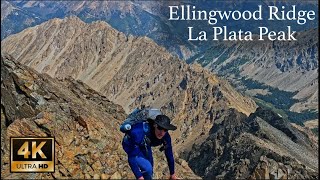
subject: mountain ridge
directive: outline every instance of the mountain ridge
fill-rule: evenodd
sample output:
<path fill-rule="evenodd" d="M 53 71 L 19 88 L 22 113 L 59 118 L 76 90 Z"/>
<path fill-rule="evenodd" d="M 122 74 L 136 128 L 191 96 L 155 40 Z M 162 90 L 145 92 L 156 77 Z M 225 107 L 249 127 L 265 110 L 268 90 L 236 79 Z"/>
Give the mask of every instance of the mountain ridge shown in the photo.
<path fill-rule="evenodd" d="M 77 80 L 83 80 L 88 86 L 93 88 L 110 100 L 121 105 L 128 111 L 143 104 L 159 108 L 173 120 L 173 124 L 177 125 L 178 129 L 172 133 L 174 148 L 178 155 L 186 160 L 177 159 L 177 163 L 184 167 L 190 166 L 193 171 L 203 178 L 210 177 L 254 177 L 262 176 L 263 164 L 264 160 L 272 165 L 277 164 L 277 171 L 287 172 L 286 176 L 296 175 L 301 178 L 314 177 L 314 173 L 306 170 L 306 165 L 297 163 L 295 159 L 288 159 L 290 167 L 301 169 L 306 172 L 306 176 L 299 176 L 304 172 L 294 171 L 290 174 L 288 168 L 282 171 L 281 157 L 289 151 L 273 141 L 276 148 L 282 147 L 283 154 L 265 157 L 256 156 L 248 161 L 242 155 L 249 155 L 257 145 L 257 140 L 266 141 L 262 131 L 255 131 L 255 123 L 273 124 L 273 128 L 262 129 L 277 134 L 282 129 L 289 133 L 282 133 L 287 140 L 290 136 L 299 138 L 304 136 L 292 136 L 286 122 L 281 120 L 278 115 L 272 115 L 270 120 L 253 120 L 254 123 L 249 126 L 245 123 L 248 116 L 256 111 L 256 105 L 252 100 L 235 91 L 229 83 L 196 64 L 190 66 L 178 59 L 146 37 L 139 37 L 127 36 L 101 23 L 86 24 L 74 17 L 62 20 L 54 20 L 29 29 L 21 33 L 13 35 L 2 41 L 1 48 L 15 57 L 22 63 L 43 73 L 48 72 L 49 75 L 62 80 L 67 80 L 69 76 Z M 239 150 L 233 153 L 239 158 L 234 161 L 220 157 L 221 153 L 228 151 L 233 148 L 224 142 L 239 136 L 227 136 L 227 134 L 241 134 Z M 232 171 L 224 172 L 225 167 L 241 171 L 239 176 Z M 275 171 L 266 171 L 268 176 L 273 175 Z M 260 152 L 266 152 L 262 147 L 258 146 Z M 302 142 L 290 140 L 295 145 Z M 198 167 L 199 161 L 205 164 Z M 251 143 L 252 149 L 246 148 Z M 308 143 L 302 146 L 310 146 L 309 140 Z M 221 133 L 216 135 L 216 129 Z M 217 171 L 212 171 L 212 168 L 217 168 Z M 213 157 L 217 160 L 210 161 Z M 225 128 L 230 124 L 231 128 Z M 221 141 L 220 137 L 226 140 Z M 211 175 L 210 172 L 217 172 Z"/>
<path fill-rule="evenodd" d="M 318 39 L 313 36 L 318 33 L 319 29 L 315 28 L 303 32 L 299 32 L 294 35 L 300 40 L 288 42 L 274 41 L 234 42 L 225 42 L 212 44 L 206 49 L 202 55 L 198 55 L 188 60 L 188 64 L 196 62 L 216 73 L 222 76 L 226 76 L 240 86 L 243 78 L 249 81 L 261 83 L 260 89 L 265 90 L 271 89 L 266 86 L 283 91 L 293 93 L 292 100 L 297 102 L 290 105 L 289 110 L 296 112 L 300 112 L 308 110 L 318 110 L 318 84 L 316 83 L 318 76 L 318 67 L 319 65 L 317 60 L 319 56 L 318 49 Z M 248 89 L 252 88 L 249 83 Z"/>
<path fill-rule="evenodd" d="M 191 137 L 187 142 L 179 140 L 181 144 L 177 147 L 185 147 L 183 143 L 190 144 L 201 134 L 204 138 L 209 130 L 202 126 L 203 123 L 209 125 L 222 109 L 234 108 L 248 115 L 255 110 L 256 106 L 252 100 L 235 91 L 227 81 L 220 79 L 215 75 L 199 66 L 190 66 L 173 56 L 163 48 L 154 43 L 150 38 L 126 36 L 102 22 L 86 24 L 75 16 L 61 20 L 54 20 L 46 22 L 35 28 L 30 28 L 18 34 L 10 36 L 2 41 L 2 50 L 10 54 L 20 62 L 29 66 L 43 73 L 62 79 L 69 76 L 82 81 L 97 91 L 105 95 L 112 101 L 124 107 L 127 113 L 142 104 L 160 108 L 175 122 L 183 125 L 175 133 L 177 137 L 180 133 Z"/>
<path fill-rule="evenodd" d="M 2 178 L 19 179 L 60 179 L 64 178 L 87 179 L 132 179 L 134 176 L 128 164 L 126 154 L 122 148 L 121 142 L 123 135 L 118 128 L 127 115 L 125 113 L 122 107 L 111 102 L 106 97 L 95 91 L 80 81 L 69 78 L 62 80 L 54 79 L 45 74 L 39 74 L 34 70 L 17 62 L 8 54 L 1 54 L 1 159 L 1 174 Z M 55 173 L 10 173 L 10 137 L 55 137 Z M 164 155 L 158 150 L 154 149 L 157 153 L 154 155 L 156 164 L 155 178 L 165 178 L 169 171 L 167 167 Z M 183 174 L 184 178 L 199 179 L 192 171 L 187 164 L 175 154 L 176 163 L 175 167 L 178 174 Z"/>
<path fill-rule="evenodd" d="M 276 114 L 266 109 L 258 108 L 256 112 L 252 114 L 247 118 L 243 114 L 230 110 L 226 116 L 220 120 L 215 122 L 215 124 L 211 130 L 208 139 L 202 145 L 194 145 L 191 153 L 183 153 L 182 157 L 186 159 L 194 172 L 205 179 L 218 178 L 265 179 L 315 179 L 318 175 L 318 146 L 317 142 L 312 142 L 304 132 L 296 128 Z"/>

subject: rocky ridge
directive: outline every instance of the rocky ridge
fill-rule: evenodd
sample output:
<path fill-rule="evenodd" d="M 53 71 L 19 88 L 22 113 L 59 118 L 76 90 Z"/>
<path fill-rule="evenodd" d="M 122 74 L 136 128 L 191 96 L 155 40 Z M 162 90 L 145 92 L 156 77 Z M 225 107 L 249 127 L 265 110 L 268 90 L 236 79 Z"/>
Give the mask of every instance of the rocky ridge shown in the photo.
<path fill-rule="evenodd" d="M 232 88 L 224 84 L 223 81 L 218 80 L 208 72 L 197 66 L 189 67 L 183 64 L 182 65 L 182 72 L 186 72 L 185 78 L 181 78 L 179 74 L 180 70 L 176 76 L 175 68 L 177 68 L 182 64 L 174 62 L 166 65 L 167 61 L 150 61 L 153 63 L 165 63 L 161 67 L 164 69 L 174 66 L 170 69 L 171 73 L 167 73 L 164 77 L 164 79 L 171 78 L 169 83 L 163 87 L 154 85 L 158 82 L 158 79 L 162 79 L 162 74 L 157 79 L 156 75 L 154 80 L 152 77 L 153 75 L 152 68 L 144 66 L 147 62 L 144 57 L 133 54 L 135 58 L 140 58 L 144 60 L 139 64 L 138 59 L 127 64 L 136 68 L 129 69 L 131 68 L 126 67 L 119 71 L 127 61 L 122 64 L 118 64 L 121 55 L 126 54 L 123 46 L 114 46 L 114 44 L 124 42 L 123 39 L 128 39 L 129 43 L 139 47 L 139 45 L 131 42 L 137 42 L 142 41 L 146 44 L 140 47 L 139 52 L 149 56 L 151 58 L 161 57 L 164 55 L 160 53 L 151 54 L 157 52 L 159 47 L 154 48 L 150 51 L 143 51 L 149 48 L 149 46 L 153 46 L 149 39 L 123 36 L 120 32 L 119 38 L 111 34 L 107 35 L 113 39 L 117 39 L 118 41 L 112 43 L 108 43 L 108 46 L 116 47 L 116 51 L 110 51 L 106 54 L 119 55 L 117 61 L 113 61 L 112 66 L 105 65 L 99 68 L 102 69 L 106 69 L 111 75 L 106 77 L 107 82 L 112 82 L 114 83 L 106 83 L 104 78 L 106 76 L 101 76 L 99 82 L 91 81 L 96 84 L 91 87 L 98 87 L 100 92 L 106 94 L 111 93 L 107 96 L 114 101 L 118 101 L 124 104 L 126 110 L 128 111 L 133 107 L 145 103 L 161 107 L 169 114 L 175 116 L 177 112 L 181 112 L 177 119 L 182 119 L 187 124 L 180 127 L 183 127 L 178 134 L 183 134 L 184 137 L 194 137 L 199 133 L 204 140 L 208 135 L 207 132 L 212 126 L 212 122 L 217 121 L 225 116 L 226 114 L 225 108 L 235 107 L 240 111 L 246 112 L 248 110 L 241 110 L 241 104 L 234 105 L 232 101 L 225 103 L 226 99 L 230 100 L 240 98 L 237 93 L 227 95 L 229 91 L 233 92 Z M 54 46 L 44 43 L 44 48 L 50 55 L 41 54 L 45 58 L 49 57 L 44 66 L 48 68 L 42 71 L 50 73 L 54 72 L 52 76 L 63 78 L 71 71 L 76 74 L 81 75 L 79 72 L 87 64 L 80 55 L 75 57 L 79 58 L 80 56 L 81 67 L 75 70 L 67 66 L 70 62 L 76 65 L 78 61 L 72 62 L 72 60 L 62 59 L 68 61 L 65 63 L 55 70 L 54 65 L 50 67 L 50 61 L 56 62 L 53 56 L 58 55 L 59 58 L 64 52 L 54 54 L 55 47 L 63 46 L 59 43 L 61 42 L 65 43 L 60 38 L 57 43 L 53 40 L 58 37 L 53 35 L 52 40 Z M 173 100 L 173 102 L 166 102 L 169 96 L 176 97 L 178 91 L 185 92 L 185 106 L 177 100 Z M 85 45 L 85 43 L 81 44 L 81 40 L 75 42 L 79 43 L 79 50 L 87 52 L 87 51 L 92 52 L 90 48 L 94 47 L 94 44 Z M 213 98 L 208 101 L 215 105 L 209 103 L 209 107 L 206 100 L 212 94 L 202 94 L 204 90 L 208 90 L 212 91 Z M 146 71 L 146 73 L 136 74 L 131 71 L 142 66 L 141 71 Z M 165 96 L 167 90 L 173 88 L 171 86 L 180 90 Z M 205 116 L 200 112 L 202 109 L 198 107 L 204 107 L 207 112 L 207 116 Z M 92 66 L 91 73 L 99 77 L 94 70 L 97 66 Z M 96 59 L 92 58 L 94 56 L 88 55 L 87 59 L 95 59 L 91 61 L 96 63 Z M 68 31 L 68 27 L 63 31 L 58 35 L 63 35 Z M 200 133 L 196 132 L 199 128 L 206 129 Z M 27 53 L 21 55 L 20 61 L 23 61 L 24 57 Z M 29 61 L 30 64 L 34 63 L 30 54 Z M 43 37 L 45 37 L 50 33 L 49 29 Z M 76 77 L 73 78 L 81 79 L 88 76 L 84 75 L 80 78 Z M 163 80 L 160 84 L 164 84 L 167 80 Z M 201 85 L 202 83 L 207 84 L 208 82 L 209 86 Z M 84 28 L 83 24 L 82 22 L 79 27 Z M 176 120 L 174 121 L 180 125 L 180 121 Z M 186 164 L 181 159 L 180 164 Z M 91 80 L 87 80 L 86 83 L 90 84 Z M 190 146 L 195 142 L 189 141 Z M 104 61 L 105 58 L 100 58 L 100 61 Z M 201 76 L 206 77 L 204 80 L 200 78 Z M 205 124 L 203 123 L 202 119 L 206 119 Z M 40 57 L 39 60 L 36 64 L 42 61 Z M 179 94 L 179 100 L 183 100 Z M 76 20 L 74 24 L 79 24 Z M 28 38 L 31 36 L 26 36 L 23 38 Z M 177 142 L 182 141 L 177 138 Z M 96 38 L 91 40 L 95 42 Z M 71 32 L 69 35 L 74 36 Z M 131 52 L 128 56 L 132 56 Z M 126 80 L 122 80 L 125 76 Z M 37 54 L 37 51 L 32 51 Z M 59 25 L 60 21 L 56 23 Z M 15 48 L 13 45 L 11 49 Z M 132 77 L 134 81 L 130 80 Z M 173 83 L 176 81 L 180 83 Z M 156 93 L 158 97 L 154 96 Z M 126 102 L 133 102 L 131 104 Z M 32 47 L 31 44 L 28 48 Z M 108 28 L 107 31 L 111 31 Z M 34 37 L 36 40 L 38 37 Z M 19 49 L 23 51 L 23 48 Z M 93 35 L 89 37 L 94 37 Z M 81 56 L 85 54 L 84 52 Z M 65 68 L 65 70 L 60 70 Z M 140 81 L 135 81 L 137 79 Z M 188 131 L 189 128 L 191 132 Z"/>
<path fill-rule="evenodd" d="M 298 132 L 277 116 L 272 114 L 257 117 L 251 116 L 250 120 L 243 120 L 255 109 L 255 105 L 236 91 L 226 82 L 197 65 L 190 66 L 174 58 L 162 48 L 153 43 L 149 38 L 126 36 L 114 30 L 104 23 L 99 22 L 87 25 L 76 18 L 62 20 L 56 19 L 45 24 L 50 28 L 50 23 L 56 24 L 57 34 L 61 28 L 60 36 L 64 34 L 74 36 L 65 32 L 76 32 L 80 30 L 74 27 L 80 27 L 85 35 L 77 35 L 79 46 L 68 39 L 64 41 L 72 42 L 63 47 L 75 51 L 54 51 L 64 39 L 53 36 L 49 38 L 49 45 L 44 38 L 53 31 L 46 30 L 47 34 L 42 35 L 43 39 L 31 35 L 42 32 L 28 29 L 21 40 L 16 37 L 20 35 L 10 37 L 4 41 L 8 47 L 1 46 L 18 58 L 20 62 L 27 64 L 39 71 L 39 67 L 44 67 L 40 71 L 46 72 L 50 75 L 68 82 L 68 75 L 85 82 L 113 101 L 123 105 L 127 111 L 134 107 L 144 104 L 162 108 L 165 113 L 174 118 L 174 122 L 179 128 L 174 134 L 174 147 L 177 152 L 176 157 L 181 156 L 186 160 L 177 158 L 177 167 L 183 168 L 178 174 L 186 174 L 191 178 L 195 178 L 188 166 L 197 174 L 203 178 L 218 177 L 263 177 L 266 160 L 269 169 L 277 164 L 279 168 L 268 172 L 269 177 L 276 172 L 284 172 L 282 164 L 291 166 L 286 170 L 294 169 L 293 173 L 287 173 L 287 177 L 314 178 L 317 174 L 317 167 L 312 165 L 317 157 L 317 145 L 312 145 L 302 132 Z M 91 42 L 98 42 L 94 27 L 101 27 L 105 27 L 105 31 L 97 31 L 106 34 L 101 47 L 109 47 L 109 51 L 105 52 L 104 59 L 97 57 L 102 67 L 94 66 L 95 61 L 90 54 L 98 53 L 96 46 Z M 38 54 L 36 47 L 32 49 L 32 43 L 28 46 L 23 39 L 29 38 L 41 41 L 44 48 Z M 162 177 L 163 172 L 168 171 L 160 167 L 167 166 L 162 157 L 155 157 L 160 162 L 156 172 L 161 172 L 155 177 Z M 231 146 L 225 141 L 238 137 L 239 133 L 241 137 L 238 146 Z M 39 55 L 33 58 L 24 47 L 13 43 L 15 37 L 33 53 Z M 262 149 L 253 159 L 242 156 L 253 153 L 256 146 Z M 227 155 L 231 148 L 236 158 L 231 161 L 220 153 Z M 111 176 L 112 178 L 129 177 L 118 172 L 114 172 Z M 225 135 L 222 141 L 214 139 L 216 131 L 222 132 L 219 136 Z M 265 145 L 264 134 L 271 134 L 270 141 Z M 82 72 L 88 72 L 86 65 L 92 65 L 91 72 L 82 76 Z M 303 153 L 298 158 L 293 157 L 302 150 L 307 153 L 306 158 Z M 269 149 L 278 149 L 274 156 L 270 156 Z M 61 59 L 66 52 L 73 58 L 67 59 Z M 290 143 L 282 146 L 279 139 L 283 136 L 282 140 Z M 256 131 L 254 124 L 260 124 L 261 131 Z M 232 127 L 228 128 L 218 125 L 224 122 Z M 286 163 L 282 162 L 281 157 L 289 157 Z M 43 66 L 39 66 L 43 59 L 48 61 Z M 37 30 L 43 30 L 44 26 L 37 26 Z M 247 121 L 255 121 L 251 125 L 247 125 Z M 41 54 L 45 50 L 51 55 Z M 87 52 L 80 55 L 74 52 Z M 21 48 L 19 53 L 15 48 Z M 251 164 L 247 168 L 244 164 Z M 70 22 L 75 24 L 67 26 Z M 42 55 L 47 58 L 40 59 Z M 225 171 L 229 166 L 231 170 Z M 59 60 L 62 65 L 57 65 Z M 266 116 L 272 118 L 266 120 Z M 217 145 L 211 145 L 212 141 Z M 246 114 L 237 113 L 241 111 Z M 87 41 L 84 37 L 88 37 Z"/>
<path fill-rule="evenodd" d="M 158 46 L 150 38 L 126 36 L 112 28 L 102 21 L 86 24 L 76 17 L 70 17 L 63 19 L 54 19 L 35 27 L 27 29 L 20 33 L 9 37 L 2 41 L 2 49 L 13 56 L 18 61 L 31 67 L 42 73 L 46 73 L 53 77 L 64 78 L 69 76 L 82 81 L 114 102 L 124 107 L 127 113 L 134 108 L 142 104 L 160 108 L 180 127 L 174 133 L 178 152 L 181 147 L 190 147 L 194 142 L 201 143 L 208 133 L 213 121 L 223 115 L 224 110 L 234 108 L 248 115 L 255 111 L 256 105 L 252 100 L 238 93 L 230 86 L 228 82 L 219 78 L 215 75 L 197 65 L 190 66 L 173 56 L 162 47 Z"/>
<path fill-rule="evenodd" d="M 2 55 L 1 62 L 1 147 L 2 167 L 1 175 L 5 178 L 42 178 L 49 179 L 53 178 L 120 179 L 133 177 L 127 164 L 125 156 L 120 144 L 122 135 L 118 130 L 119 125 L 125 116 L 124 110 L 118 105 L 113 104 L 104 96 L 96 92 L 81 82 L 70 79 L 56 80 L 44 74 L 39 74 L 35 71 L 12 60 L 13 58 L 8 55 Z M 309 179 L 318 177 L 318 144 L 310 139 L 308 134 L 272 112 L 260 108 L 248 117 L 231 108 L 214 119 L 214 125 L 210 130 L 208 138 L 201 144 L 194 144 L 191 150 L 184 150 L 181 154 L 186 160 L 180 159 L 176 153 L 176 170 L 180 177 L 198 179 L 192 170 L 205 179 L 218 178 L 261 178 L 265 179 L 272 178 Z M 13 136 L 36 136 L 41 137 L 54 136 L 56 149 L 56 173 L 9 173 L 9 137 Z M 165 178 L 164 174 L 168 174 L 167 166 L 163 156 L 155 155 L 156 168 L 155 178 Z M 156 148 L 154 154 L 160 154 Z"/>
<path fill-rule="evenodd" d="M 170 13 L 169 6 L 192 5 L 196 6 L 196 9 L 210 11 L 214 9 L 237 9 L 241 11 L 247 10 L 252 11 L 256 10 L 258 4 L 264 4 L 263 9 L 263 17 L 267 12 L 267 5 L 274 5 L 280 8 L 284 6 L 288 8 L 292 5 L 296 5 L 300 10 L 307 9 L 316 11 L 318 6 L 318 1 L 276 1 L 264 0 L 260 2 L 234 1 L 224 1 L 214 2 L 206 0 L 193 2 L 188 0 L 181 1 L 0 1 L 6 3 L 24 12 L 17 14 L 15 12 L 11 13 L 9 9 L 3 8 L 3 12 L 11 16 L 5 17 L 1 31 L 1 40 L 9 35 L 20 32 L 25 28 L 26 22 L 34 21 L 36 23 L 28 24 L 28 28 L 54 18 L 64 18 L 70 15 L 74 15 L 86 22 L 90 22 L 100 20 L 105 21 L 118 30 L 127 34 L 138 36 L 147 36 L 159 44 L 167 48 L 167 50 L 185 60 L 196 54 L 202 54 L 207 45 L 206 43 L 188 41 L 188 27 L 194 27 L 194 32 L 200 32 L 202 29 L 208 32 L 212 30 L 207 21 L 175 21 L 169 20 Z M 261 21 L 246 23 L 243 21 L 227 21 L 216 24 L 219 26 L 225 25 L 234 30 L 242 29 L 243 31 L 252 30 L 257 34 L 256 28 L 261 23 L 267 27 L 276 31 L 285 29 L 289 26 L 298 31 L 302 31 L 308 29 L 318 26 L 317 15 L 315 21 L 310 21 L 302 26 L 293 21 L 286 21 L 286 24 L 281 21 L 268 21 L 266 18 Z"/>
<path fill-rule="evenodd" d="M 185 39 L 179 36 L 172 38 L 168 34 L 174 34 L 173 26 L 166 24 L 166 18 L 164 15 L 164 10 L 167 10 L 168 4 L 179 4 L 179 2 L 159 1 L 85 1 L 1 1 L 2 13 L 8 16 L 1 16 L 1 40 L 12 34 L 18 33 L 28 27 L 32 27 L 48 20 L 55 18 L 64 18 L 70 15 L 74 15 L 80 18 L 86 22 L 89 22 L 101 20 L 109 23 L 115 28 L 123 33 L 138 36 L 147 36 L 153 39 L 158 43 L 166 47 L 169 51 L 182 57 L 189 57 L 192 52 L 192 45 Z M 16 11 L 12 11 L 8 6 L 16 9 Z"/>
<path fill-rule="evenodd" d="M 40 18 L 37 15 L 32 12 L 30 12 L 16 6 L 9 1 L 1 1 L 1 39 L 15 33 L 19 32 L 31 26 L 34 26 L 44 21 Z"/>
<path fill-rule="evenodd" d="M 271 111 L 258 108 L 258 110 L 247 118 L 246 116 L 233 110 L 229 111 L 227 115 L 219 121 L 215 121 L 214 126 L 210 131 L 210 135 L 202 145 L 194 145 L 191 153 L 185 153 L 184 157 L 189 163 L 194 172 L 205 179 L 219 178 L 228 179 L 238 178 L 243 179 L 315 179 L 319 176 L 318 157 L 318 142 L 314 142 L 308 137 L 312 134 L 307 134 L 294 126 Z"/>
<path fill-rule="evenodd" d="M 18 179 L 21 178 L 51 179 L 55 178 L 62 179 L 68 178 L 85 179 L 126 179 L 134 177 L 128 165 L 126 155 L 121 146 L 121 142 L 123 134 L 118 130 L 120 124 L 126 116 L 125 112 L 122 107 L 111 102 L 104 96 L 93 90 L 83 83 L 69 78 L 62 80 L 54 79 L 45 74 L 40 74 L 33 70 L 13 60 L 11 56 L 5 54 L 1 56 L 1 155 L 2 159 L 1 164 L 1 174 L 2 178 Z M 55 148 L 56 152 L 55 167 L 55 173 L 10 173 L 9 160 L 9 147 L 10 137 L 22 137 L 20 136 L 47 137 L 55 137 Z M 155 178 L 166 178 L 168 175 L 168 169 L 163 156 L 155 156 L 156 167 Z M 177 174 L 181 174 L 186 178 L 199 179 L 182 160 L 176 157 L 176 166 Z"/>

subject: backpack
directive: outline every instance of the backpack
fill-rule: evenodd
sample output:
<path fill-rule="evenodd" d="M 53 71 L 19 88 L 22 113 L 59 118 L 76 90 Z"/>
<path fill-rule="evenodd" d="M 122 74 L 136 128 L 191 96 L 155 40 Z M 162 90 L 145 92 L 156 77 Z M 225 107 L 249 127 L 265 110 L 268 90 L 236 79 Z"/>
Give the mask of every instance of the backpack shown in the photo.
<path fill-rule="evenodd" d="M 140 109 L 136 108 L 131 112 L 120 126 L 120 131 L 124 133 L 125 133 L 124 139 L 123 141 L 125 142 L 130 140 L 128 139 L 130 139 L 140 146 L 145 148 L 146 155 L 148 156 L 148 152 L 147 145 L 150 144 L 150 139 L 144 134 L 143 137 L 131 132 L 131 129 L 135 129 L 135 127 L 140 128 L 141 128 L 142 125 L 143 132 L 146 133 L 150 131 L 148 120 L 155 120 L 158 115 L 163 115 L 163 114 L 159 109 L 151 108 L 145 108 L 143 105 Z M 164 151 L 167 147 L 167 143 L 163 140 L 163 145 L 160 149 L 160 151 Z M 125 151 L 128 153 L 126 149 L 126 147 L 124 147 Z"/>
<path fill-rule="evenodd" d="M 159 109 L 151 108 L 147 108 L 143 107 L 141 108 L 136 108 L 131 112 L 120 126 L 120 131 L 124 133 L 128 133 L 135 124 L 139 123 L 146 122 L 149 120 L 155 120 L 156 116 L 158 115 L 162 115 L 162 113 Z M 146 127 L 148 126 L 144 126 L 144 128 Z M 145 131 L 147 131 L 146 129 Z"/>

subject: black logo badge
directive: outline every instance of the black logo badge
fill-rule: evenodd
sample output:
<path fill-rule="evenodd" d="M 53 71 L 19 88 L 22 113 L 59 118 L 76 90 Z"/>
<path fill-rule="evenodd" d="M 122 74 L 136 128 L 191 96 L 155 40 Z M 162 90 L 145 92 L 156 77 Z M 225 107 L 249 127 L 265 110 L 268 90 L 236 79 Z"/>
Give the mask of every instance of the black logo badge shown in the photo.
<path fill-rule="evenodd" d="M 11 166 L 10 171 L 13 172 L 54 172 L 54 162 L 55 158 L 54 137 L 46 138 L 30 137 L 26 138 L 20 137 L 10 137 L 11 144 L 10 159 Z"/>

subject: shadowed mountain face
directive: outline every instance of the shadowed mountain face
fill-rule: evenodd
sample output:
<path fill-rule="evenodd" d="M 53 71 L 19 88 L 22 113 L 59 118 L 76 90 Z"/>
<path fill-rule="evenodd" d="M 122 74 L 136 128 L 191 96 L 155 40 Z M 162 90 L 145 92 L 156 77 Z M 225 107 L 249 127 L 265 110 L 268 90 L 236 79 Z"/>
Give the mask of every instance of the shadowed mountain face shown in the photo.
<path fill-rule="evenodd" d="M 316 83 L 318 78 L 318 72 L 319 62 L 318 64 L 319 53 L 318 44 L 319 46 L 318 35 L 319 29 L 316 28 L 294 34 L 298 41 L 283 42 L 279 41 L 263 41 L 228 43 L 215 43 L 208 47 L 204 52 L 188 60 L 189 63 L 197 62 L 220 75 L 228 76 L 239 84 L 240 79 L 244 77 L 260 82 L 261 86 L 255 86 L 245 83 L 248 89 L 263 89 L 272 92 L 267 86 L 279 89 L 285 91 L 294 92 L 291 98 L 296 102 L 291 104 L 286 108 L 292 111 L 299 112 L 307 110 L 318 110 L 318 83 Z"/>
<path fill-rule="evenodd" d="M 8 54 L 1 57 L 1 155 L 2 159 L 1 164 L 1 176 L 4 178 L 11 178 L 15 179 L 24 178 L 31 179 L 50 178 L 69 178 L 84 179 L 100 178 L 123 179 L 134 178 L 128 165 L 126 155 L 121 146 L 121 142 L 123 135 L 118 129 L 120 124 L 126 116 L 122 107 L 111 102 L 104 96 L 88 87 L 88 86 L 79 81 L 68 79 L 62 81 L 54 79 L 44 74 L 40 74 L 33 70 L 16 62 Z M 9 147 L 10 137 L 55 137 L 55 173 L 10 173 L 9 158 Z M 163 175 L 168 175 L 168 169 L 163 155 L 155 155 L 155 178 L 164 178 Z M 176 166 L 177 173 L 182 174 L 187 178 L 198 178 L 182 160 L 176 157 Z"/>
<path fill-rule="evenodd" d="M 189 147 L 198 139 L 204 139 L 212 125 L 213 119 L 220 117 L 225 109 L 234 108 L 247 115 L 255 111 L 255 103 L 250 99 L 236 92 L 228 83 L 198 66 L 190 66 L 173 56 L 163 48 L 157 45 L 150 39 L 143 37 L 126 36 L 112 28 L 104 22 L 96 22 L 88 25 L 75 17 L 63 19 L 54 19 L 33 28 L 28 29 L 16 35 L 11 36 L 2 41 L 2 50 L 10 54 L 20 62 L 41 72 L 54 77 L 63 78 L 70 76 L 84 82 L 92 88 L 108 97 L 112 101 L 124 107 L 127 112 L 142 104 L 160 108 L 179 126 L 178 130 L 174 132 L 178 147 Z"/>
<path fill-rule="evenodd" d="M 1 39 L 3 39 L 9 35 L 20 32 L 26 28 L 34 26 L 53 18 L 63 18 L 72 15 L 74 15 L 89 23 L 94 21 L 101 20 L 107 22 L 120 31 L 126 34 L 131 34 L 137 36 L 147 36 L 153 39 L 159 44 L 166 47 L 169 51 L 179 55 L 181 57 L 190 56 L 194 48 L 192 44 L 188 43 L 187 39 L 182 38 L 180 35 L 176 36 L 169 34 L 174 34 L 175 28 L 166 21 L 168 21 L 164 14 L 164 9 L 167 10 L 167 5 L 172 4 L 179 4 L 179 2 L 169 2 L 163 1 L 161 2 L 151 1 L 78 1 L 1 1 L 2 12 L 1 17 Z"/>
<path fill-rule="evenodd" d="M 258 108 L 256 112 L 252 114 L 247 118 L 242 114 L 232 110 L 227 112 L 225 117 L 220 120 L 214 122 L 214 126 L 210 131 L 210 135 L 203 144 L 193 146 L 191 153 L 184 153 L 184 157 L 189 163 L 194 172 L 205 179 L 219 178 L 230 179 L 238 178 L 243 179 L 300 179 L 314 179 L 318 177 L 318 143 L 312 141 L 309 137 L 312 133 L 305 133 L 305 131 L 301 131 L 293 126 L 288 122 L 269 110 L 265 110 Z"/>

